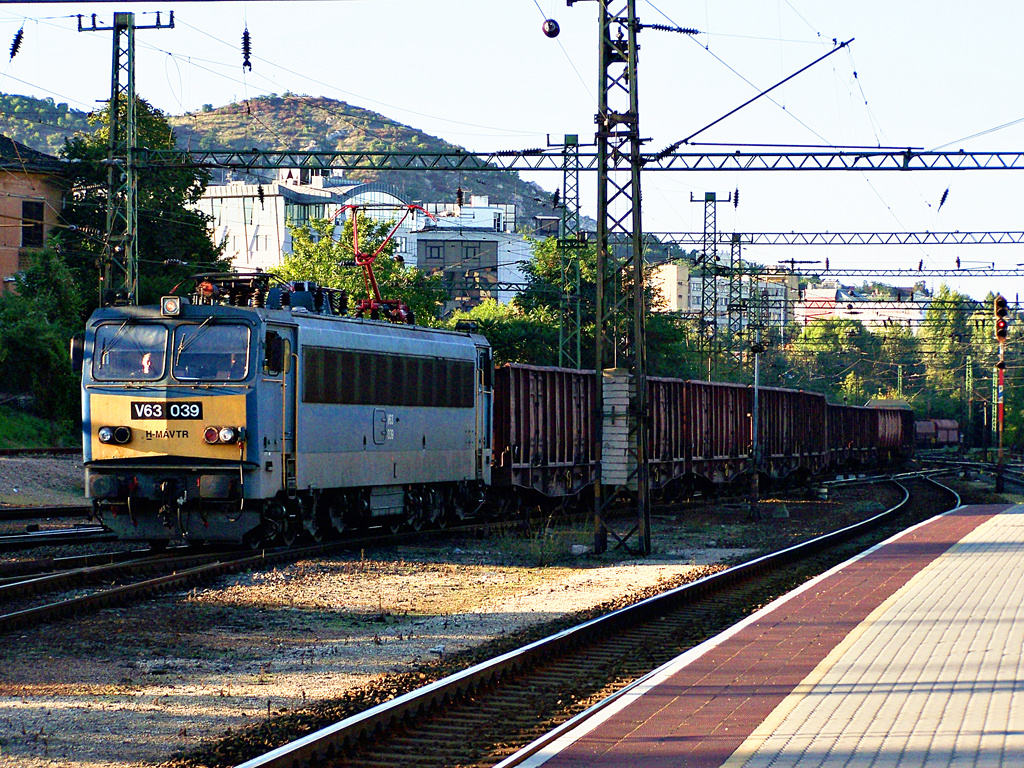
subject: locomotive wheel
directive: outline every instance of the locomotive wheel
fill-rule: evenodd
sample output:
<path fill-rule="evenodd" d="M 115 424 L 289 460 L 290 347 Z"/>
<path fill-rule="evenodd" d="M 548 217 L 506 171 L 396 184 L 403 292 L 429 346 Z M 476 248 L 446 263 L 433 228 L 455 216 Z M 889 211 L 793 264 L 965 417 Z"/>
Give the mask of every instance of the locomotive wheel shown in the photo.
<path fill-rule="evenodd" d="M 517 495 L 503 496 L 498 503 L 497 519 L 503 521 L 515 520 L 521 513 L 521 498 Z"/>
<path fill-rule="evenodd" d="M 303 526 L 306 531 L 316 543 L 323 543 L 328 540 L 331 536 L 333 529 L 328 519 L 320 515 L 316 516 L 304 521 Z"/>
<path fill-rule="evenodd" d="M 411 529 L 415 531 L 419 531 L 423 528 L 425 521 L 425 498 L 418 490 L 407 490 L 405 500 L 406 522 Z"/>
<path fill-rule="evenodd" d="M 427 522 L 432 526 L 442 529 L 447 526 L 447 520 L 445 500 L 441 492 L 435 488 L 428 488 L 424 495 L 424 511 Z"/>
<path fill-rule="evenodd" d="M 281 544 L 286 547 L 292 547 L 298 537 L 298 526 L 293 523 L 295 522 L 288 520 L 280 532 L 278 538 Z"/>

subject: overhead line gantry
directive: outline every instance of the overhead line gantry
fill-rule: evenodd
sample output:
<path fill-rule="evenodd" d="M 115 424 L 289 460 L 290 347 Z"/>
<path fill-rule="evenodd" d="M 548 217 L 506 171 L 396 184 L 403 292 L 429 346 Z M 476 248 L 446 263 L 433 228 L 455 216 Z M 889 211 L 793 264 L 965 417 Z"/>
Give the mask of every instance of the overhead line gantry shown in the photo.
<path fill-rule="evenodd" d="M 454 150 L 449 152 L 341 151 L 289 151 L 252 149 L 244 150 L 160 150 L 139 148 L 138 154 L 139 167 L 183 166 L 244 170 L 289 168 L 310 169 L 415 171 L 436 170 L 496 172 L 501 171 L 546 171 L 563 172 L 563 151 L 549 148 L 485 152 Z M 762 172 L 785 171 L 889 171 L 1024 170 L 1024 152 L 904 151 L 883 150 L 876 152 L 818 151 L 804 152 L 672 153 L 664 157 L 641 153 L 638 161 L 644 171 L 739 171 Z M 598 156 L 594 149 L 580 147 L 578 154 L 578 171 L 598 171 Z"/>

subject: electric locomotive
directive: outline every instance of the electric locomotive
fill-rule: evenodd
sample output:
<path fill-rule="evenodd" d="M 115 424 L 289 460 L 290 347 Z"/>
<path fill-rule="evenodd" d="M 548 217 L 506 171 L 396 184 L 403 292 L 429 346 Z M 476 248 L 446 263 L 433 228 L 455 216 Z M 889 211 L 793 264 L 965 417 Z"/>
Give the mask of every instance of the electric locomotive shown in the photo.
<path fill-rule="evenodd" d="M 272 285 L 269 274 L 200 276 L 191 295 L 164 297 L 156 307 L 114 306 L 96 310 L 75 356 L 83 374 L 83 447 L 86 493 L 97 517 L 123 539 L 147 541 L 159 546 L 175 542 L 290 542 L 303 531 L 318 540 L 333 533 L 366 526 L 442 524 L 449 516 L 469 517 L 478 510 L 490 481 L 492 365 L 488 340 L 476 334 L 341 316 L 341 293 L 306 283 Z"/>

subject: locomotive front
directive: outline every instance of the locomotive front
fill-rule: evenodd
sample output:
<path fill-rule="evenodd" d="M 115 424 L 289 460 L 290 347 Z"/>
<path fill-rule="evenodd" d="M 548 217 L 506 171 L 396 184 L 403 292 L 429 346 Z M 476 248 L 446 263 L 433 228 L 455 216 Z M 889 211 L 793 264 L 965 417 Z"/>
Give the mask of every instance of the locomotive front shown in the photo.
<path fill-rule="evenodd" d="M 252 410 L 257 366 L 262 368 L 259 313 L 239 307 L 194 306 L 170 296 L 158 307 L 113 307 L 97 310 L 87 324 L 82 362 L 83 384 L 83 451 L 86 493 L 98 517 L 122 539 L 148 541 L 158 545 L 181 540 L 239 540 L 260 525 L 259 507 L 248 508 L 245 501 L 247 477 L 254 475 L 259 462 L 248 458 L 247 415 Z"/>

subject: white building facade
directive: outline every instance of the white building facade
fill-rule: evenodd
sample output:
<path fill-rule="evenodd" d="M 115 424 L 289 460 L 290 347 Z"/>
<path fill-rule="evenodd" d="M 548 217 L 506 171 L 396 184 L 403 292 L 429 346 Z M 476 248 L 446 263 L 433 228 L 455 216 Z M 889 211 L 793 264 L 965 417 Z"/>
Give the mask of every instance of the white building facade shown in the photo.
<path fill-rule="evenodd" d="M 214 229 L 214 241 L 225 245 L 224 253 L 236 270 L 245 271 L 258 269 L 267 270 L 280 266 L 283 258 L 292 253 L 290 226 L 305 226 L 313 219 L 338 217 L 335 237 L 340 237 L 346 214 L 341 213 L 346 205 L 363 205 L 362 214 L 378 220 L 400 220 L 407 210 L 407 204 L 390 185 L 379 183 L 354 183 L 337 176 L 289 169 L 280 171 L 278 179 L 265 185 L 236 182 L 208 187 L 196 207 L 211 216 Z M 416 217 L 410 215 L 395 233 L 396 254 L 409 262 L 415 252 L 410 237 L 416 226 Z"/>

